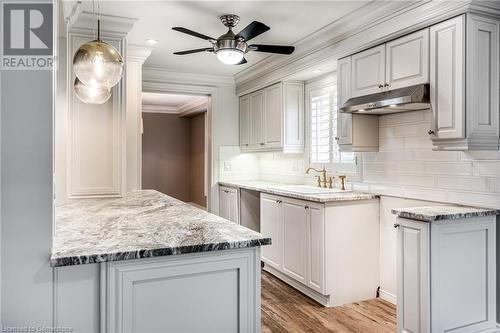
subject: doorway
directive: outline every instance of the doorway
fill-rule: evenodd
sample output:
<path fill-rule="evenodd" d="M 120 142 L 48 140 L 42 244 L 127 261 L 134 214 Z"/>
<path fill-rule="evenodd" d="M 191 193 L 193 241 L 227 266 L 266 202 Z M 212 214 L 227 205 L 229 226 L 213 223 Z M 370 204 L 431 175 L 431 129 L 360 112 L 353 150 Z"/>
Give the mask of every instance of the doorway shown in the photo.
<path fill-rule="evenodd" d="M 207 169 L 208 164 L 207 139 L 207 111 L 209 107 L 209 100 L 208 96 L 193 95 L 173 93 L 156 93 L 144 92 L 142 98 L 142 189 L 153 189 L 203 209 L 207 209 L 208 185 Z"/>

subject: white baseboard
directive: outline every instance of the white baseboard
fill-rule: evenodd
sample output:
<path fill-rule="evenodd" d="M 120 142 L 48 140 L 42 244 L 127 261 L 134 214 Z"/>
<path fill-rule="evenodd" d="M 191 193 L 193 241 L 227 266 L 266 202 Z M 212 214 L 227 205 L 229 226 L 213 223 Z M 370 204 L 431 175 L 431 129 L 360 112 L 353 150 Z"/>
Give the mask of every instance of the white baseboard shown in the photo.
<path fill-rule="evenodd" d="M 380 289 L 379 294 L 381 299 L 382 299 L 395 305 L 397 300 L 396 295 L 395 295 L 384 290 Z"/>
<path fill-rule="evenodd" d="M 266 264 L 263 268 L 266 271 L 270 273 L 307 296 L 314 300 L 320 304 L 326 307 L 333 307 L 330 301 L 330 296 L 323 295 L 313 290 L 299 282 L 298 282 L 284 274 Z"/>

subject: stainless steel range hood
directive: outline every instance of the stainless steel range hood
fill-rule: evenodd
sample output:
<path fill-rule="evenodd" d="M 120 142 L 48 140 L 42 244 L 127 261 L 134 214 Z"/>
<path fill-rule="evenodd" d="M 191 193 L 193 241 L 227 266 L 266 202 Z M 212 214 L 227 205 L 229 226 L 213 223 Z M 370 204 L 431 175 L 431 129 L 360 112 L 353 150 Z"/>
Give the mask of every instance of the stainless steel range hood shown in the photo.
<path fill-rule="evenodd" d="M 430 108 L 429 88 L 429 84 L 422 84 L 413 86 L 387 91 L 369 95 L 351 98 L 344 103 L 340 110 L 341 112 L 348 113 L 373 114 L 375 115 L 428 109 Z"/>

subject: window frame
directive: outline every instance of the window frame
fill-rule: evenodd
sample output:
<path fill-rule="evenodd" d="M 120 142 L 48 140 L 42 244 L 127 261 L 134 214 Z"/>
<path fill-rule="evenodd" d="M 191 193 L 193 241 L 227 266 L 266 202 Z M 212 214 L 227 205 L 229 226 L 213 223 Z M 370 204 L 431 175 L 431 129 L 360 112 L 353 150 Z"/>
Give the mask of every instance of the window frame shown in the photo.
<path fill-rule="evenodd" d="M 362 175 L 362 153 L 354 153 L 355 163 L 342 163 L 334 162 L 331 155 L 329 163 L 312 163 L 311 160 L 311 108 L 311 99 L 316 92 L 331 89 L 331 87 L 337 85 L 337 77 L 336 72 L 332 72 L 306 82 L 305 87 L 305 121 L 306 125 L 305 142 L 305 161 L 310 167 L 320 168 L 325 166 L 329 173 L 333 175 L 346 175 L 349 181 L 361 181 Z M 333 125 L 332 127 L 330 145 L 330 154 L 332 155 L 333 151 L 333 145 L 337 144 L 333 134 Z"/>

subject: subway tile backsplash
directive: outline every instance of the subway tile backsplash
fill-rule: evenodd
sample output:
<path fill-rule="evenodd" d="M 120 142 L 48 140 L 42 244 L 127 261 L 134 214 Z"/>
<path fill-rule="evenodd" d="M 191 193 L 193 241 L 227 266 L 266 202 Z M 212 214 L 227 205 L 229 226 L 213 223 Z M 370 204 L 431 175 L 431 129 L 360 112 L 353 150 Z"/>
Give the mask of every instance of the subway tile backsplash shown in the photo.
<path fill-rule="evenodd" d="M 468 152 L 446 151 L 433 151 L 431 141 L 427 133 L 429 127 L 431 115 L 430 111 L 417 111 L 380 116 L 380 152 L 362 153 L 362 181 L 353 183 L 355 190 L 372 191 L 392 196 L 493 207 L 500 207 L 500 151 L 476 151 Z M 314 177 L 306 176 L 304 172 L 308 165 L 306 156 L 302 154 L 264 153 L 255 153 L 241 154 L 238 147 L 223 147 L 226 151 L 221 153 L 221 179 L 262 180 L 290 183 L 314 183 Z M 224 162 L 229 161 L 229 166 Z"/>

